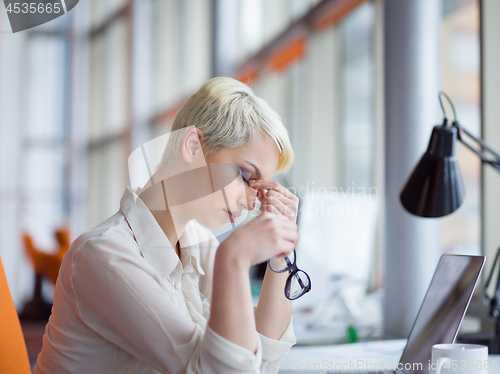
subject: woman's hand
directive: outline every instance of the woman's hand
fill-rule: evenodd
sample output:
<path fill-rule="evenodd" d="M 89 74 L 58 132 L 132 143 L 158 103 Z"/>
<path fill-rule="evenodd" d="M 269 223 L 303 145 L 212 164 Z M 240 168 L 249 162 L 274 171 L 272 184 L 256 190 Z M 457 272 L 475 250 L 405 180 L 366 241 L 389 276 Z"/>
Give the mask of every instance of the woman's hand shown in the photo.
<path fill-rule="evenodd" d="M 258 264 L 267 261 L 270 257 L 288 255 L 294 249 L 299 237 L 296 223 L 284 217 L 265 212 L 238 229 L 223 242 L 221 244 L 218 250 L 218 256 L 222 255 L 226 255 L 239 262 L 244 260 L 244 264 L 248 266 Z"/>
<path fill-rule="evenodd" d="M 258 188 L 257 197 L 261 203 L 261 211 L 266 212 L 285 215 L 291 222 L 296 223 L 297 217 L 299 199 L 286 188 L 277 182 L 275 181 L 251 180 L 249 182 L 252 188 Z"/>
<path fill-rule="evenodd" d="M 258 338 L 256 330 L 272 339 L 279 339 L 290 322 L 291 308 L 291 301 L 285 298 L 283 288 L 288 274 L 282 273 L 266 272 L 258 305 L 254 313 L 250 291 L 250 283 L 248 273 L 250 266 L 264 262 L 273 257 L 283 257 L 293 251 L 299 238 L 295 221 L 298 199 L 280 197 L 280 204 L 276 201 L 277 197 L 271 192 L 268 197 L 259 198 L 267 202 L 261 214 L 249 222 L 235 230 L 227 239 L 220 244 L 215 258 L 212 303 L 210 317 L 208 324 L 215 332 L 236 344 L 255 352 L 258 346 Z M 295 207 L 291 216 L 283 216 L 287 211 L 282 207 L 286 204 Z M 278 184 L 274 184 L 274 191 L 283 187 Z"/>

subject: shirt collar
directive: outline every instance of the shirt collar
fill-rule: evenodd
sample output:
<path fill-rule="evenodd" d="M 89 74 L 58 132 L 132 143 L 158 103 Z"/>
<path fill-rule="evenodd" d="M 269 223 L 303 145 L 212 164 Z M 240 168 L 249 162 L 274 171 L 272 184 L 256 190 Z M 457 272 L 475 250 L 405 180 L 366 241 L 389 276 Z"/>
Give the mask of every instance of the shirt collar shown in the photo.
<path fill-rule="evenodd" d="M 144 258 L 156 271 L 163 278 L 169 276 L 180 262 L 179 258 L 167 237 L 148 208 L 131 187 L 127 187 L 120 203 L 120 207 L 132 231 Z M 205 274 L 200 265 L 200 253 L 198 244 L 202 238 L 198 233 L 193 224 L 195 221 L 189 222 L 179 240 L 182 251 L 186 251 L 186 255 L 190 256 L 192 260 L 191 262 L 196 269 L 201 275 Z"/>
<path fill-rule="evenodd" d="M 201 226 L 197 221 L 193 220 L 188 223 L 184 232 L 179 239 L 180 244 L 182 248 L 186 255 L 191 257 L 193 265 L 196 269 L 201 275 L 205 275 L 205 273 L 201 266 L 200 259 L 200 246 L 199 244 L 207 241 L 211 239 L 211 234 L 208 230 L 204 229 L 200 230 Z"/>

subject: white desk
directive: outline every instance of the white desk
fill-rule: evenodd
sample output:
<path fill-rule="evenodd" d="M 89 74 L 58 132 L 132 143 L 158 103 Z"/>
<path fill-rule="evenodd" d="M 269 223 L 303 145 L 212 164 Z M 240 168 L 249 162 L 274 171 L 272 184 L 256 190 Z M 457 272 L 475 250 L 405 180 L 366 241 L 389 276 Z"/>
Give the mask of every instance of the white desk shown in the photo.
<path fill-rule="evenodd" d="M 398 363 L 407 340 L 387 340 L 383 341 L 349 344 L 322 346 L 314 346 L 292 347 L 291 351 L 285 358 L 280 368 L 279 374 L 299 373 L 299 370 L 332 370 L 330 371 L 349 370 L 354 371 L 358 370 L 363 371 L 367 370 L 374 371 L 385 369 L 395 369 Z M 496 370 L 490 368 L 489 374 L 500 374 L 500 355 L 490 355 L 490 363 L 496 362 Z"/>

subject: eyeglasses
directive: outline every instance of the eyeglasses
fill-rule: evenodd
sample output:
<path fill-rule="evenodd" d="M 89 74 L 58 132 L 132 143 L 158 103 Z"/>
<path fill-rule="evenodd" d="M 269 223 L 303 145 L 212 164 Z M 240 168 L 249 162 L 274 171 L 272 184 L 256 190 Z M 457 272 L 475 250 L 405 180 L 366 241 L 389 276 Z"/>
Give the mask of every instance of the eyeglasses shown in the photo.
<path fill-rule="evenodd" d="M 296 261 L 296 254 L 295 249 L 289 257 L 274 257 L 268 260 L 268 264 L 271 270 L 277 273 L 282 273 L 288 270 L 289 274 L 285 286 L 285 296 L 290 300 L 296 300 L 311 290 L 311 283 L 310 278 L 306 272 L 297 268 Z"/>

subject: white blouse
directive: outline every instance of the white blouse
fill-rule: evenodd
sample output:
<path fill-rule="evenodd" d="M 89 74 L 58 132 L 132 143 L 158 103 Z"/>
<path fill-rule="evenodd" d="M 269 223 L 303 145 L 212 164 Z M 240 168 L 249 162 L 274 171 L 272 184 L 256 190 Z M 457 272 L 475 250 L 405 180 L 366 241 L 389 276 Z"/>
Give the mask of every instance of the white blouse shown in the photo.
<path fill-rule="evenodd" d="M 296 341 L 291 322 L 279 341 L 258 334 L 258 351 L 254 353 L 218 335 L 207 324 L 210 311 L 211 288 L 215 253 L 219 243 L 212 233 L 193 220 L 187 226 L 179 241 L 182 248 L 180 259 L 151 213 L 129 186 L 122 197 L 119 211 L 101 224 L 78 237 L 64 257 L 55 289 L 53 309 L 43 337 L 43 346 L 34 369 L 34 374 L 161 373 L 208 373 L 212 374 L 253 373 L 276 373 L 282 360 Z"/>

